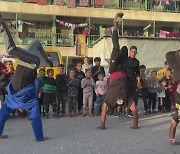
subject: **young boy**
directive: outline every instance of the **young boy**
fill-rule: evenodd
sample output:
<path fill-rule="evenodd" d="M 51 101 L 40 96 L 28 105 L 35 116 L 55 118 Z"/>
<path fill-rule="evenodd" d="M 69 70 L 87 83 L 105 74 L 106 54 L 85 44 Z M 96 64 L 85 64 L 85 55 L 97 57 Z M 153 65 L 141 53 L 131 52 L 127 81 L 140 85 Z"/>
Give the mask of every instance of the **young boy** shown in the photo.
<path fill-rule="evenodd" d="M 140 65 L 139 70 L 140 68 L 140 79 L 141 87 L 139 87 L 139 91 L 140 91 L 142 95 L 142 99 L 144 104 L 144 108 L 145 114 L 148 114 L 148 110 L 147 95 L 147 84 L 148 76 L 145 71 L 146 71 L 146 66 L 144 65 Z"/>
<path fill-rule="evenodd" d="M 95 110 L 96 115 L 100 115 L 101 114 L 101 110 L 102 104 L 105 98 L 105 96 L 107 89 L 107 83 L 108 82 L 104 81 L 104 73 L 102 72 L 101 71 L 98 75 L 98 81 L 96 81 L 96 85 L 95 90 L 96 95 Z"/>
<path fill-rule="evenodd" d="M 94 60 L 95 66 L 92 67 L 92 77 L 96 83 L 97 80 L 98 82 L 98 75 L 100 72 L 104 73 L 105 76 L 105 72 L 104 67 L 103 67 L 99 64 L 101 64 L 101 58 L 99 57 L 95 57 Z"/>
<path fill-rule="evenodd" d="M 128 57 L 128 50 L 125 46 L 120 49 L 119 46 L 118 31 L 117 33 L 118 27 L 118 25 L 121 20 L 123 13 L 119 13 L 115 16 L 113 24 L 113 34 L 112 38 L 113 44 L 113 49 L 111 54 L 110 63 L 109 74 L 110 72 L 109 84 L 109 88 L 108 86 L 107 92 L 103 105 L 101 115 L 101 126 L 97 128 L 100 129 L 105 129 L 106 115 L 107 112 L 109 108 L 114 108 L 120 105 L 127 105 L 126 86 L 126 77 L 125 73 L 126 69 L 126 65 Z M 136 108 L 135 102 L 132 100 L 128 104 L 131 111 L 132 111 L 133 117 L 133 127 L 130 127 L 134 129 L 140 128 L 138 126 L 138 114 Z"/>
<path fill-rule="evenodd" d="M 176 51 L 171 51 L 166 54 L 166 58 L 168 62 L 168 63 L 173 71 L 173 76 L 175 81 L 178 81 L 178 85 L 176 93 L 176 110 L 174 114 L 172 114 L 172 119 L 170 128 L 169 133 L 169 138 L 170 144 L 175 145 L 180 145 L 180 142 L 176 142 L 175 140 L 176 128 L 179 122 L 180 118 L 180 68 L 179 70 L 180 66 L 180 50 Z"/>
<path fill-rule="evenodd" d="M 75 75 L 76 73 L 75 77 L 79 80 L 79 84 L 80 84 L 78 88 L 78 109 L 80 115 L 82 109 L 83 103 L 83 89 L 81 87 L 81 81 L 84 77 L 85 79 L 85 75 L 83 71 L 82 70 L 82 64 L 83 63 L 79 62 L 76 64 L 76 68 Z"/>
<path fill-rule="evenodd" d="M 151 79 L 150 77 L 147 81 L 148 95 L 147 93 L 148 99 L 148 113 L 152 113 L 150 112 L 156 113 L 155 108 L 156 108 L 157 94 L 157 93 L 160 88 L 159 82 L 157 78 L 157 73 L 156 71 L 152 71 L 151 75 Z M 152 111 L 151 109 L 152 107 Z"/>
<path fill-rule="evenodd" d="M 38 77 L 35 79 L 37 80 L 35 80 L 38 93 L 38 99 L 39 105 L 40 115 L 42 112 L 43 116 L 45 116 L 44 108 L 43 97 L 44 93 L 43 92 L 43 86 L 42 88 L 45 76 L 45 69 L 43 68 L 42 67 L 39 71 Z"/>
<path fill-rule="evenodd" d="M 50 103 L 53 108 L 53 117 L 56 118 L 57 118 L 56 111 L 57 104 L 56 103 L 56 97 L 57 83 L 55 79 L 53 78 L 54 74 L 54 70 L 52 69 L 48 69 L 47 72 L 47 76 L 44 80 L 43 90 L 44 92 L 43 100 L 45 108 L 46 116 L 47 120 L 49 117 L 49 109 Z"/>
<path fill-rule="evenodd" d="M 77 116 L 78 100 L 78 94 L 79 80 L 75 77 L 75 73 L 74 69 L 71 69 L 69 72 L 69 74 L 67 82 L 67 98 L 69 106 L 69 115 L 70 117 L 75 116 Z"/>
<path fill-rule="evenodd" d="M 60 111 L 61 113 L 62 118 L 64 115 L 65 117 L 66 110 L 66 106 L 67 90 L 67 76 L 64 71 L 64 65 L 62 64 L 61 63 L 58 67 L 59 73 L 56 77 L 57 85 L 58 85 L 57 96 L 58 101 L 57 106 L 57 116 L 60 116 Z M 60 108 L 61 105 L 61 110 Z"/>
<path fill-rule="evenodd" d="M 92 77 L 91 76 L 91 71 L 90 69 L 86 69 L 85 72 L 85 76 L 86 76 L 83 80 L 82 78 L 81 85 L 82 89 L 83 87 L 83 116 L 86 116 L 86 108 L 88 104 L 89 111 L 89 115 L 92 116 L 93 116 L 92 112 L 93 102 L 93 90 L 95 86 L 95 83 Z"/>

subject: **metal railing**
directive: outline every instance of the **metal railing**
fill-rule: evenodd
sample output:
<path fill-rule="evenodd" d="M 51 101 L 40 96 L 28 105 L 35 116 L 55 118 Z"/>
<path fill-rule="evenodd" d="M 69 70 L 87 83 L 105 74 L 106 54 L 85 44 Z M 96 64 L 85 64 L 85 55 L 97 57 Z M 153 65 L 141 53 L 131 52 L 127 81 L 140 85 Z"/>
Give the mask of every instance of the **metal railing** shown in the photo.
<path fill-rule="evenodd" d="M 180 12 L 180 0 L 173 1 L 171 0 L 89 0 L 89 2 L 87 3 L 81 3 L 81 1 L 79 1 L 79 3 L 74 2 L 77 0 L 0 0 L 0 1 L 17 2 L 32 3 L 36 3 L 40 5 L 58 5 L 70 7 L 86 7 L 105 8 L 115 9 L 130 10 L 140 10 L 155 11 L 174 12 Z"/>
<path fill-rule="evenodd" d="M 17 45 L 26 45 L 30 44 L 33 40 L 38 40 L 43 44 L 41 45 L 50 46 L 57 46 L 70 47 L 74 47 L 76 43 L 76 35 L 72 35 L 72 34 L 67 35 L 59 33 L 54 34 L 38 33 L 34 33 L 34 35 L 33 35 L 30 33 L 28 33 L 26 37 L 20 38 L 18 34 L 19 33 L 12 33 L 13 38 Z M 86 44 L 88 47 L 92 47 L 95 42 L 100 38 L 100 35 L 89 35 L 87 39 Z M 4 44 L 5 42 L 5 41 L 2 35 L 0 33 L 0 44 Z"/>

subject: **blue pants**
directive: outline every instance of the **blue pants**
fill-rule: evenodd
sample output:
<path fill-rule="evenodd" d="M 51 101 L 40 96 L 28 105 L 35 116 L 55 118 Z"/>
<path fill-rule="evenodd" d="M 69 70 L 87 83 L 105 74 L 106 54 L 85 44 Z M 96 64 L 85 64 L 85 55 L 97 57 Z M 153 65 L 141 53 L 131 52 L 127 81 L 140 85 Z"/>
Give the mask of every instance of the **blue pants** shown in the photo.
<path fill-rule="evenodd" d="M 95 108 L 95 113 L 98 115 L 102 114 L 101 113 L 102 104 L 105 98 L 105 95 L 100 95 L 96 97 Z"/>
<path fill-rule="evenodd" d="M 31 122 L 32 127 L 34 132 L 35 137 L 37 141 L 41 141 L 45 138 L 43 136 L 42 123 L 39 111 L 39 107 L 38 104 L 32 108 L 28 110 L 25 110 L 28 112 Z M 5 123 L 9 116 L 9 115 L 13 109 L 9 108 L 6 103 L 3 103 L 2 107 L 0 111 L 0 134 L 2 135 L 4 129 Z"/>
<path fill-rule="evenodd" d="M 35 84 L 32 84 L 28 86 L 16 93 L 14 92 L 10 83 L 7 88 L 8 92 L 8 96 L 4 102 L 1 109 L 0 110 L 0 135 L 2 135 L 4 129 L 5 123 L 9 116 L 12 110 L 17 109 L 22 109 L 26 110 L 29 115 L 36 140 L 38 141 L 42 141 L 44 138 L 43 134 L 41 117 L 39 111 L 38 101 L 36 91 L 34 90 L 35 86 Z"/>

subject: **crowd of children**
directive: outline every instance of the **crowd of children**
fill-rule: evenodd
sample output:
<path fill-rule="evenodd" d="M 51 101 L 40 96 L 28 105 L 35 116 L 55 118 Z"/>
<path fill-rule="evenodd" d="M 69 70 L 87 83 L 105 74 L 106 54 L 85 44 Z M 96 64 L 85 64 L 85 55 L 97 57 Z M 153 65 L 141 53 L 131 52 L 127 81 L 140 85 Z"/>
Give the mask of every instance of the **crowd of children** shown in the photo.
<path fill-rule="evenodd" d="M 81 62 L 77 62 L 75 66 L 69 67 L 66 75 L 63 63 L 58 66 L 59 73 L 54 78 L 54 70 L 49 68 L 46 72 L 44 68 L 39 69 L 38 75 L 36 79 L 36 87 L 37 87 L 40 112 L 42 116 L 48 118 L 49 116 L 49 109 L 50 105 L 52 106 L 53 116 L 55 118 L 62 117 L 67 115 L 66 110 L 68 105 L 68 116 L 73 117 L 79 115 L 85 116 L 88 115 L 92 116 L 101 114 L 101 110 L 102 104 L 105 98 L 107 89 L 108 88 L 107 81 L 104 81 L 105 74 L 104 67 L 100 66 L 101 60 L 100 56 L 94 59 L 95 66 L 89 65 L 89 58 L 85 56 L 84 61 L 84 66 Z M 157 108 L 159 112 L 164 111 L 170 112 L 173 101 L 173 88 L 175 89 L 176 82 L 174 82 L 172 76 L 172 72 L 168 66 L 168 65 L 165 61 L 165 67 L 158 71 L 152 71 L 150 75 L 146 73 L 146 68 L 143 64 L 139 67 L 140 73 L 140 77 L 141 85 L 138 87 L 142 97 L 144 104 L 144 108 L 145 114 L 156 113 L 156 103 L 158 100 L 158 108 Z M 2 104 L 4 100 L 6 92 L 5 88 L 12 78 L 14 73 L 13 63 L 10 59 L 3 62 L 5 66 L 0 72 L 0 104 Z M 12 112 L 13 117 L 16 112 Z M 122 113 L 122 108 L 121 110 L 117 110 Z M 17 112 L 23 113 L 23 111 L 19 111 Z M 84 67 L 84 72 L 82 68 Z"/>
<path fill-rule="evenodd" d="M 173 100 L 173 86 L 175 90 L 177 88 L 175 87 L 176 83 L 177 82 L 173 81 L 173 73 L 169 66 L 167 62 L 164 63 L 164 68 L 163 68 L 158 71 L 152 71 L 149 75 L 145 73 L 146 71 L 146 67 L 143 65 L 140 66 L 141 87 L 139 90 L 140 90 L 144 104 L 144 108 L 145 114 L 154 113 L 156 113 L 156 103 L 158 100 L 158 112 L 170 112 L 173 104 L 173 106 L 175 106 Z"/>

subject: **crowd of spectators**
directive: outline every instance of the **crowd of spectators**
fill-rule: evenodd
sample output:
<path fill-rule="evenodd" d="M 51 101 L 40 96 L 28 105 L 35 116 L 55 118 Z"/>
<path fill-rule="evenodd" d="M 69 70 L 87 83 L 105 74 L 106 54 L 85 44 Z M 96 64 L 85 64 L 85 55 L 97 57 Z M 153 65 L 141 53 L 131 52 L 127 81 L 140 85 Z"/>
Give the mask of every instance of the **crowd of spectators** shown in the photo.
<path fill-rule="evenodd" d="M 44 68 L 39 69 L 38 75 L 36 79 L 37 90 L 38 94 L 39 106 L 40 112 L 43 117 L 49 118 L 49 112 L 50 104 L 52 107 L 53 117 L 56 118 L 67 116 L 74 117 L 79 115 L 86 116 L 96 116 L 101 114 L 101 107 L 105 97 L 108 86 L 108 79 L 106 82 L 104 79 L 106 73 L 103 66 L 101 66 L 101 58 L 99 57 L 94 58 L 95 65 L 89 64 L 89 57 L 84 57 L 84 62 L 78 62 L 74 65 L 69 65 L 66 74 L 65 69 L 63 63 L 58 66 L 59 73 L 54 77 L 54 70 L 49 68 L 46 72 Z M 133 91 L 132 96 L 135 97 L 137 91 L 142 99 L 144 103 L 144 112 L 146 115 L 148 114 L 160 112 L 171 112 L 175 105 L 175 93 L 177 86 L 177 82 L 173 80 L 173 73 L 166 61 L 163 68 L 157 71 L 154 70 L 147 74 L 146 65 L 140 65 L 138 70 L 136 70 L 139 77 L 140 82 L 136 82 L 136 77 L 132 75 L 127 71 L 128 84 L 129 90 L 128 94 Z M 0 104 L 1 106 L 7 94 L 6 89 L 7 84 L 11 81 L 15 70 L 13 66 L 13 62 L 10 60 L 6 60 L 2 63 L 0 63 L 1 68 L 0 73 Z M 121 116 L 125 114 L 131 115 L 129 111 L 124 108 L 118 108 L 114 110 L 110 110 L 109 115 Z M 26 116 L 26 112 L 22 110 L 12 111 L 11 117 L 22 116 Z M 131 61 L 132 58 L 129 58 L 129 66 L 136 61 Z M 137 68 L 133 65 L 134 69 L 138 68 L 139 64 L 137 60 Z M 136 106 L 138 103 L 138 99 L 136 99 Z M 157 105 L 157 101 L 158 103 L 158 108 Z"/>

